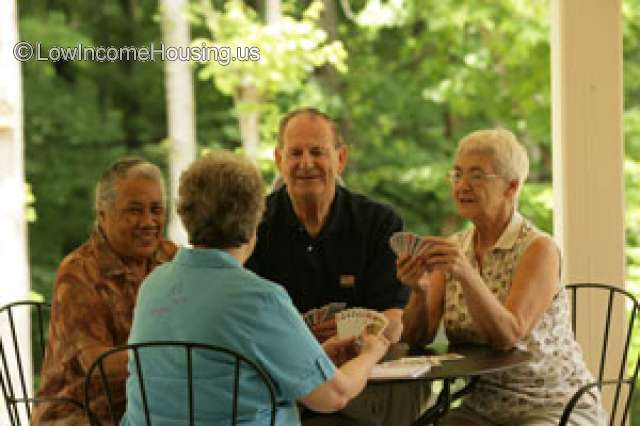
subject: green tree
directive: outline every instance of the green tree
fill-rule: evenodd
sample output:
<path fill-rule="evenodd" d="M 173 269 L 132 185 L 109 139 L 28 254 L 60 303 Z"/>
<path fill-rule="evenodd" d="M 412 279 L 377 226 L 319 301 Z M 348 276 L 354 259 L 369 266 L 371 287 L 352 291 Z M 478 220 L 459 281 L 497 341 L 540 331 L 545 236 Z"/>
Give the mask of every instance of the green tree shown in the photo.
<path fill-rule="evenodd" d="M 208 29 L 209 36 L 193 40 L 195 46 L 212 46 L 218 48 L 219 55 L 203 63 L 198 76 L 203 80 L 211 79 L 220 92 L 233 98 L 238 117 L 243 147 L 248 156 L 255 159 L 259 156 L 259 120 L 261 109 L 279 93 L 294 93 L 300 90 L 305 81 L 315 68 L 329 63 L 344 72 L 345 53 L 339 41 L 326 42 L 326 33 L 316 25 L 323 3 L 314 0 L 304 11 L 300 20 L 284 15 L 275 24 L 263 22 L 255 11 L 240 0 L 229 0 L 225 2 L 223 11 L 218 11 L 208 0 L 204 0 L 193 6 L 194 19 Z"/>

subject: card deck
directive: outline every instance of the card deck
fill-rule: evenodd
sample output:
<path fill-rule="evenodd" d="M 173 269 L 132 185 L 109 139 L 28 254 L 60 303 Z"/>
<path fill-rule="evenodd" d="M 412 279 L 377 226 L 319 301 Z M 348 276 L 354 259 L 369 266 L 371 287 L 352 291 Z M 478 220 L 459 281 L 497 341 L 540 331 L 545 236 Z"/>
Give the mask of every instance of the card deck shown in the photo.
<path fill-rule="evenodd" d="M 334 319 L 335 315 L 339 312 L 345 309 L 347 304 L 343 302 L 334 302 L 323 306 L 319 308 L 315 308 L 308 311 L 303 314 L 303 318 L 305 322 L 310 328 L 317 323 L 325 321 Z"/>
<path fill-rule="evenodd" d="M 393 251 L 398 257 L 409 254 L 409 255 L 414 256 L 418 254 L 418 249 L 422 247 L 422 238 L 414 233 L 408 232 L 396 232 L 390 237 L 389 244 Z"/>
<path fill-rule="evenodd" d="M 336 313 L 337 332 L 339 338 L 346 338 L 354 336 L 360 336 L 366 327 L 368 333 L 377 334 L 382 333 L 388 324 L 388 319 L 382 314 L 376 311 L 360 308 L 353 308 Z"/>

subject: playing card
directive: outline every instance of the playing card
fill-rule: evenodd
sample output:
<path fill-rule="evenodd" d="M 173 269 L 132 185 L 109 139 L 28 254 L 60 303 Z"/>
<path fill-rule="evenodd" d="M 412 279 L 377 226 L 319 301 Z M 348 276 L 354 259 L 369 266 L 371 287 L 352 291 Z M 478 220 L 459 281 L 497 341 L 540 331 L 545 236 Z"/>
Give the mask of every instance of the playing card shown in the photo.
<path fill-rule="evenodd" d="M 303 314 L 303 318 L 307 326 L 311 327 L 314 323 L 314 318 L 316 309 L 312 309 Z"/>
<path fill-rule="evenodd" d="M 388 324 L 388 319 L 382 314 L 373 310 L 358 308 L 353 308 L 339 312 L 335 315 L 337 326 L 338 338 L 345 338 L 355 336 L 360 336 L 365 328 L 369 333 L 376 334 L 382 333 Z"/>
<path fill-rule="evenodd" d="M 389 240 L 389 244 L 391 248 L 398 257 L 408 254 L 415 255 L 415 250 L 421 239 L 418 235 L 410 232 L 397 232 L 391 235 Z"/>
<path fill-rule="evenodd" d="M 420 245 L 421 239 L 419 236 L 412 234 L 411 237 L 410 245 L 410 249 L 409 251 L 412 256 L 416 256 L 416 251 L 419 245 Z"/>
<path fill-rule="evenodd" d="M 316 311 L 314 315 L 314 324 L 325 321 L 327 312 L 328 310 L 328 305 L 323 306 L 323 307 L 316 309 Z"/>
<path fill-rule="evenodd" d="M 346 308 L 347 304 L 343 302 L 334 302 L 327 305 L 326 304 L 327 310 L 325 320 L 329 320 L 334 319 L 336 314 Z"/>
<path fill-rule="evenodd" d="M 402 241 L 403 237 L 401 232 L 397 232 L 393 234 L 392 235 L 389 240 L 389 244 L 391 248 L 398 257 L 400 257 L 403 250 L 402 249 Z"/>
<path fill-rule="evenodd" d="M 438 359 L 440 361 L 449 361 L 463 359 L 464 357 L 463 355 L 456 353 L 446 353 L 448 354 L 436 355 L 434 358 Z"/>
<path fill-rule="evenodd" d="M 415 251 L 414 256 L 418 256 L 423 255 L 427 252 L 432 245 L 433 243 L 429 241 L 422 239 L 421 239 L 416 247 Z"/>
<path fill-rule="evenodd" d="M 320 322 L 326 321 L 334 319 L 335 315 L 339 312 L 345 309 L 347 304 L 343 302 L 334 302 L 323 306 L 319 308 L 314 308 L 308 311 L 303 314 L 303 318 L 306 324 L 311 327 Z"/>

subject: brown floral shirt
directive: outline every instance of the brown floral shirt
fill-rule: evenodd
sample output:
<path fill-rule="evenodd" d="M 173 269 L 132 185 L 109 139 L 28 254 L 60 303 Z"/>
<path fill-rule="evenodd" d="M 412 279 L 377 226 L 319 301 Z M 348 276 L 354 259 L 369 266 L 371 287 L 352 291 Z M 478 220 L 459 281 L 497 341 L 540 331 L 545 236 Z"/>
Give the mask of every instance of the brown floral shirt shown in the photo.
<path fill-rule="evenodd" d="M 96 228 L 88 241 L 66 257 L 59 268 L 54 287 L 48 343 L 42 370 L 39 397 L 64 397 L 84 401 L 84 378 L 87 366 L 80 362 L 81 351 L 99 347 L 112 347 L 126 343 L 129 334 L 136 297 L 142 280 L 136 278 L 118 256 L 113 252 L 101 231 Z M 42 403 L 36 405 L 32 419 L 32 425 L 87 425 L 88 421 L 81 410 L 70 404 L 52 403 Z M 172 259 L 177 249 L 173 243 L 163 240 L 149 263 L 147 274 L 157 265 Z M 124 394 L 126 375 L 116 378 L 116 391 L 114 396 L 118 401 L 115 414 L 119 416 L 124 412 Z M 102 419 L 107 414 L 106 401 L 98 400 L 91 405 Z"/>

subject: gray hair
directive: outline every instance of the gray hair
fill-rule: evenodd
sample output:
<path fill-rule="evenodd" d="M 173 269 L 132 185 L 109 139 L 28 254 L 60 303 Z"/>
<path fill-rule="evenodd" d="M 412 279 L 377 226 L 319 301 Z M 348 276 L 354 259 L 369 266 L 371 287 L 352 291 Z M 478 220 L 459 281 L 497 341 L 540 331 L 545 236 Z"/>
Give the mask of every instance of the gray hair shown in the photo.
<path fill-rule="evenodd" d="M 151 179 L 159 183 L 162 193 L 163 203 L 165 199 L 165 184 L 160 169 L 155 165 L 139 157 L 125 157 L 117 160 L 110 165 L 102 174 L 96 186 L 95 195 L 95 208 L 97 213 L 102 209 L 112 207 L 117 195 L 117 183 L 123 180 L 134 177 L 143 177 Z"/>
<path fill-rule="evenodd" d="M 491 156 L 493 165 L 496 173 L 501 176 L 509 180 L 515 180 L 519 183 L 516 198 L 519 194 L 523 185 L 527 178 L 529 170 L 529 159 L 525 148 L 517 139 L 515 135 L 509 130 L 500 128 L 496 129 L 488 129 L 475 131 L 462 138 L 459 142 L 456 152 L 456 156 L 463 154 L 485 154 Z"/>
<path fill-rule="evenodd" d="M 182 174 L 180 178 L 177 211 L 189 235 L 189 242 L 193 245 L 201 245 L 212 248 L 223 249 L 240 246 L 250 241 L 252 235 L 256 230 L 264 210 L 264 182 L 260 173 L 254 164 L 246 158 L 220 150 L 205 155 L 191 164 Z"/>

